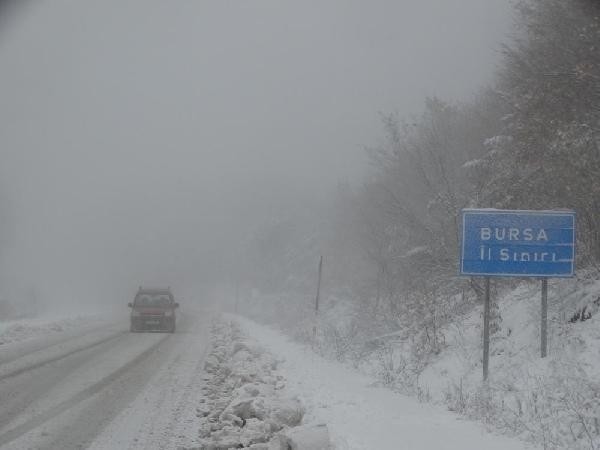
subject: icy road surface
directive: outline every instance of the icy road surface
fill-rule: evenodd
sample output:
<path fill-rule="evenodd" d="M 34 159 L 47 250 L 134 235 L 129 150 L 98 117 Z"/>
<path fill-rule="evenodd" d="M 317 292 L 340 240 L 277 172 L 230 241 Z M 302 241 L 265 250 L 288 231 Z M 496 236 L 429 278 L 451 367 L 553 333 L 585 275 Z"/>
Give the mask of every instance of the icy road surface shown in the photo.
<path fill-rule="evenodd" d="M 0 449 L 173 449 L 190 444 L 198 433 L 195 413 L 203 377 L 202 365 L 208 342 L 209 318 L 201 314 L 181 311 L 177 333 L 129 333 L 126 310 L 122 317 L 113 322 L 99 323 L 23 342 L 0 346 Z"/>

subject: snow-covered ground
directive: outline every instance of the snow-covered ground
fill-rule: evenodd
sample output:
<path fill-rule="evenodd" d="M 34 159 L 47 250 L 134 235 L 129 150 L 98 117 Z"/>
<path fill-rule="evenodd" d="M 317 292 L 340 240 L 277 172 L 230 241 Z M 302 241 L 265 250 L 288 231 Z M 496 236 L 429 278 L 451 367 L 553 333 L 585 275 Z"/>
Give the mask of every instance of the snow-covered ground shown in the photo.
<path fill-rule="evenodd" d="M 600 330 L 597 325 L 600 319 L 596 315 L 599 309 L 600 281 L 590 280 L 579 282 L 568 280 L 550 280 L 548 327 L 548 359 L 540 359 L 540 314 L 540 282 L 521 283 L 516 288 L 504 291 L 494 301 L 498 303 L 499 316 L 496 330 L 491 339 L 490 364 L 490 383 L 501 382 L 510 374 L 517 375 L 549 374 L 560 363 L 585 366 L 591 377 L 597 378 L 600 374 L 600 367 L 595 356 L 600 353 Z M 421 382 L 433 393 L 441 397 L 450 385 L 460 383 L 479 384 L 481 377 L 482 330 L 483 324 L 481 308 L 477 308 L 453 326 L 444 328 L 445 349 L 438 358 L 427 368 L 421 378 Z M 584 309 L 590 319 L 569 321 L 576 313 Z"/>
<path fill-rule="evenodd" d="M 530 448 L 520 441 L 489 433 L 479 424 L 463 420 L 459 416 L 434 405 L 420 403 L 414 399 L 377 386 L 374 379 L 351 369 L 342 364 L 324 360 L 306 347 L 292 342 L 280 332 L 238 316 L 230 316 L 240 324 L 245 332 L 254 338 L 277 358 L 281 360 L 277 371 L 286 381 L 289 390 L 297 394 L 307 410 L 305 418 L 306 423 L 325 423 L 329 428 L 333 443 L 338 450 L 407 449 L 436 450 L 440 448 L 449 449 L 500 449 L 505 450 Z"/>
<path fill-rule="evenodd" d="M 600 320 L 600 276 L 598 271 L 581 271 L 575 279 L 549 279 L 548 306 L 548 357 L 540 358 L 541 281 L 493 280 L 492 328 L 489 381 L 482 383 L 482 305 L 457 296 L 442 299 L 444 307 L 440 310 L 450 318 L 436 329 L 436 345 L 427 347 L 418 330 L 406 329 L 378 331 L 377 321 L 354 304 L 339 297 L 324 298 L 318 323 L 318 333 L 313 341 L 314 313 L 305 307 L 308 301 L 284 296 L 255 296 L 243 312 L 261 323 L 265 321 L 299 342 L 308 345 L 314 341 L 314 351 L 329 360 L 341 361 L 379 384 L 460 414 L 463 418 L 482 423 L 487 429 L 550 449 L 577 449 L 600 448 Z"/>
<path fill-rule="evenodd" d="M 68 332 L 79 327 L 92 325 L 100 323 L 105 319 L 104 316 L 96 315 L 79 315 L 81 316 L 31 318 L 10 320 L 4 321 L 0 320 L 0 346 L 33 339 L 38 338 L 46 338 L 63 333 Z"/>
<path fill-rule="evenodd" d="M 494 319 L 496 332 L 491 336 L 489 389 L 482 389 L 482 311 L 479 307 L 443 331 L 445 345 L 440 354 L 429 363 L 419 378 L 420 388 L 428 392 L 433 400 L 474 419 L 480 420 L 501 432 L 519 436 L 549 448 L 597 448 L 600 443 L 599 434 L 600 401 L 598 380 L 600 376 L 600 333 L 599 329 L 600 283 L 593 273 L 584 273 L 576 280 L 549 280 L 548 345 L 548 357 L 540 358 L 540 325 L 541 319 L 540 282 L 523 282 L 510 289 L 503 289 L 494 300 L 498 306 L 498 313 Z"/>

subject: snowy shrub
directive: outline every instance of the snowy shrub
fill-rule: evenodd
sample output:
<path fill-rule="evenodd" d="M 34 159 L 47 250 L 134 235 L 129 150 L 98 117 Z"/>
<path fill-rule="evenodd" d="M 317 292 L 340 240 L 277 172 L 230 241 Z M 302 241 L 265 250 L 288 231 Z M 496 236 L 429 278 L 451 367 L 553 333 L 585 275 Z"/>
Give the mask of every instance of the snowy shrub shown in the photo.
<path fill-rule="evenodd" d="M 400 355 L 395 354 L 394 346 L 387 344 L 383 344 L 376 350 L 376 360 L 378 363 L 377 374 L 379 379 L 387 386 L 394 386 L 400 379 L 407 366 L 406 360 Z"/>
<path fill-rule="evenodd" d="M 416 394 L 421 397 L 427 396 L 425 392 L 418 387 L 419 377 L 422 370 L 414 359 L 410 358 L 397 344 L 388 342 L 379 344 L 374 352 L 372 359 L 375 365 L 373 373 L 383 385 L 396 389 L 404 393 L 412 395 Z"/>
<path fill-rule="evenodd" d="M 483 384 L 467 387 L 461 383 L 448 386 L 445 395 L 445 401 L 449 409 L 479 420 L 494 428 L 520 436 L 547 449 L 595 449 L 600 448 L 600 384 L 590 381 L 587 376 L 576 376 L 572 373 L 555 373 L 551 375 L 531 375 L 524 379 L 511 382 L 504 381 L 498 384 Z M 576 368 L 573 372 L 578 372 L 582 368 Z"/>
<path fill-rule="evenodd" d="M 366 343 L 367 338 L 359 321 L 354 318 L 343 323 L 336 323 L 332 321 L 319 320 L 317 339 L 317 344 L 321 354 L 326 357 L 341 362 L 349 362 L 357 368 L 367 358 L 371 351 Z"/>

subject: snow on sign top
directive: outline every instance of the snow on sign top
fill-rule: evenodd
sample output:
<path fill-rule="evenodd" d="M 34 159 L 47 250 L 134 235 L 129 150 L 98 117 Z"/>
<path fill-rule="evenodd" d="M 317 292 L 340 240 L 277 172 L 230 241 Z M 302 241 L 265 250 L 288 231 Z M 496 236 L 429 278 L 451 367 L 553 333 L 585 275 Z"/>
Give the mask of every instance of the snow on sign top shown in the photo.
<path fill-rule="evenodd" d="M 536 277 L 570 277 L 574 275 L 575 252 L 575 213 L 570 210 L 539 211 L 483 209 L 464 209 L 462 213 L 463 221 L 460 269 L 461 275 Z"/>

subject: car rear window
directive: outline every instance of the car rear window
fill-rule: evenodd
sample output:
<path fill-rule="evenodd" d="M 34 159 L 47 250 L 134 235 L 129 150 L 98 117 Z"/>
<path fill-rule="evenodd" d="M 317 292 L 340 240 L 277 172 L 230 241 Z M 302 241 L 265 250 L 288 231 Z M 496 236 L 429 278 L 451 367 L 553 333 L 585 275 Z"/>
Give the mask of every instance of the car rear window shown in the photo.
<path fill-rule="evenodd" d="M 161 307 L 168 306 L 172 303 L 169 295 L 163 294 L 139 294 L 135 300 L 135 306 L 150 306 Z"/>

